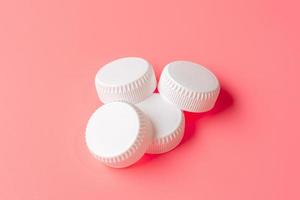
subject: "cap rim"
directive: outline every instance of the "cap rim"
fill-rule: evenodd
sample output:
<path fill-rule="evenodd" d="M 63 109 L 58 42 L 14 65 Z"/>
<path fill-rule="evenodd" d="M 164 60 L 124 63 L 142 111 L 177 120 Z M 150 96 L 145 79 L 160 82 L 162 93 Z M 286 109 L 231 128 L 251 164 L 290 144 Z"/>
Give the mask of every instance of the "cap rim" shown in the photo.
<path fill-rule="evenodd" d="M 215 102 L 216 101 L 219 94 L 220 89 L 220 85 L 218 83 L 218 87 L 213 90 L 205 92 L 193 91 L 183 86 L 177 82 L 171 77 L 170 76 L 166 70 L 163 70 L 160 80 L 158 84 L 158 89 L 161 95 L 168 99 L 169 101 L 170 102 L 176 105 L 181 109 L 185 111 L 194 112 L 204 112 L 209 110 L 214 106 Z"/>
<path fill-rule="evenodd" d="M 97 77 L 95 78 L 95 82 L 97 93 L 99 98 L 102 102 L 107 103 L 113 101 L 124 101 L 132 103 L 136 103 L 144 99 L 154 91 L 157 85 L 157 83 L 154 71 L 151 65 L 150 66 L 148 70 L 143 76 L 136 80 L 127 84 L 116 86 L 108 86 L 102 85 L 97 81 Z"/>

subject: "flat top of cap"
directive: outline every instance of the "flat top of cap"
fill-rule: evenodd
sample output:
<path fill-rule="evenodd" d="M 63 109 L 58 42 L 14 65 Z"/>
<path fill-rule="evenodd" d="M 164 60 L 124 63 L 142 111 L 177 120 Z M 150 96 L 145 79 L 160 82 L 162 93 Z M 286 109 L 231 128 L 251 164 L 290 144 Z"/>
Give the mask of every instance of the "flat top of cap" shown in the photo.
<path fill-rule="evenodd" d="M 219 83 L 215 75 L 210 71 L 204 67 L 198 64 L 192 62 L 186 61 L 175 61 L 170 63 L 165 67 L 167 67 L 167 71 L 173 80 L 177 82 L 188 89 L 191 90 L 198 92 L 205 92 L 209 91 L 214 90 L 218 87 L 219 87 Z"/>
<path fill-rule="evenodd" d="M 96 79 L 97 82 L 104 85 L 117 86 L 127 84 L 139 79 L 140 78 L 146 73 L 151 66 L 149 62 L 142 58 L 134 57 L 123 57 L 125 58 L 120 58 L 113 61 L 105 65 L 97 72 Z"/>
<path fill-rule="evenodd" d="M 169 103 L 162 98 L 159 94 L 156 93 L 151 96 L 145 100 L 136 105 L 139 108 L 151 119 L 153 127 L 154 127 L 156 137 L 160 138 L 166 136 L 171 133 L 172 133 L 180 126 L 182 119 L 182 111 L 175 106 Z"/>
<path fill-rule="evenodd" d="M 86 130 L 86 142 L 89 149 L 96 155 L 104 157 L 110 157 L 117 156 L 127 151 L 134 143 L 139 133 L 140 123 L 138 115 L 136 111 L 130 104 L 119 102 L 112 102 L 114 103 L 109 103 L 102 106 L 95 111 L 90 118 Z"/>

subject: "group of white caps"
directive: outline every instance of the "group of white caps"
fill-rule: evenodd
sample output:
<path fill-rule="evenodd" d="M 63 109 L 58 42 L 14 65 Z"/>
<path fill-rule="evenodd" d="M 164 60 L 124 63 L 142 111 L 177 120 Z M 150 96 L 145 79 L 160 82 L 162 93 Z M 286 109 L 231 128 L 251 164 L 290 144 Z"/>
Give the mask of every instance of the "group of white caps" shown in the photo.
<path fill-rule="evenodd" d="M 219 81 L 213 73 L 201 65 L 187 61 L 175 61 L 166 65 L 162 72 L 158 85 L 158 89 L 159 93 L 154 93 L 157 83 L 154 71 L 152 66 L 146 59 L 135 57 L 125 57 L 113 61 L 103 66 L 96 74 L 95 82 L 98 95 L 100 99 L 104 104 L 93 113 L 88 122 L 86 130 L 86 143 L 90 151 L 94 156 L 105 164 L 112 167 L 120 168 L 129 166 L 138 161 L 145 153 L 154 154 L 158 154 L 167 152 L 173 149 L 179 144 L 183 137 L 184 133 L 185 122 L 183 111 L 199 113 L 207 111 L 213 108 L 219 94 L 220 88 Z"/>

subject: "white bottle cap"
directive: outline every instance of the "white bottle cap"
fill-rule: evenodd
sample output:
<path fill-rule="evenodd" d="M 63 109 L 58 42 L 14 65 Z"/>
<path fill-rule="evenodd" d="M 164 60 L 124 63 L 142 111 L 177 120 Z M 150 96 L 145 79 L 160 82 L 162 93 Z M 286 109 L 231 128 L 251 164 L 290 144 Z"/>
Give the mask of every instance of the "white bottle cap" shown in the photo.
<path fill-rule="evenodd" d="M 103 105 L 93 113 L 88 122 L 86 130 L 86 143 L 91 153 L 105 164 L 109 166 L 119 168 L 126 167 L 136 162 L 143 156 L 152 140 L 153 135 L 153 131 L 151 123 L 147 116 L 144 115 L 139 109 L 132 105 L 124 102 L 114 102 Z"/>
<path fill-rule="evenodd" d="M 174 105 L 169 103 L 162 98 L 159 94 L 153 94 L 152 96 L 143 101 L 136 105 L 142 111 L 149 117 L 152 123 L 154 131 L 154 135 L 152 144 L 148 147 L 147 153 L 157 154 L 166 152 L 171 150 L 177 146 L 180 142 L 183 136 L 185 123 L 184 116 L 181 110 Z"/>
<path fill-rule="evenodd" d="M 174 61 L 176 62 L 169 63 L 164 69 L 162 73 L 158 87 L 158 89 L 161 95 L 170 102 L 178 106 L 182 110 L 192 112 L 204 112 L 209 110 L 213 108 L 219 94 L 220 88 L 219 82 L 215 75 L 210 71 L 204 67 L 198 64 L 186 61 Z"/>
<path fill-rule="evenodd" d="M 131 103 L 136 103 L 141 101 L 152 94 L 156 87 L 156 78 L 152 66 L 149 62 L 144 59 L 136 57 L 125 57 L 113 61 L 103 66 L 97 73 L 95 79 L 95 83 L 98 95 L 101 101 L 105 103 L 116 101 L 123 101 Z"/>

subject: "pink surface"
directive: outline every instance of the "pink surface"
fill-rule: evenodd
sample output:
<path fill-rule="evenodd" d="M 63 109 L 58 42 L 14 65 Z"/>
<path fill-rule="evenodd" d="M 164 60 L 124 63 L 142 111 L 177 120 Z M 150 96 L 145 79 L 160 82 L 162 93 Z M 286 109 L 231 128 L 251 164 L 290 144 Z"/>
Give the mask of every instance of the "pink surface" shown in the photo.
<path fill-rule="evenodd" d="M 299 1 L 287 1 L 255 0 L 251 1 L 229 0 L 200 1 L 196 0 L 174 1 L 80 1 L 61 0 L 49 1 L 12 1 L 0 2 L 0 122 L 0 199 L 6 200 L 59 199 L 177 199 L 234 200 L 299 199 L 300 161 L 299 94 L 300 78 Z M 94 76 L 100 65 L 121 56 L 141 56 L 152 62 L 159 77 L 164 65 L 175 59 L 188 59 L 207 66 L 217 74 L 222 84 L 222 91 L 215 110 L 205 114 L 186 114 L 187 128 L 183 143 L 172 152 L 158 156 L 145 156 L 139 163 L 127 169 L 117 170 L 103 166 L 90 155 L 84 143 L 84 133 L 87 120 L 93 111 L 100 105 L 94 86 Z"/>

